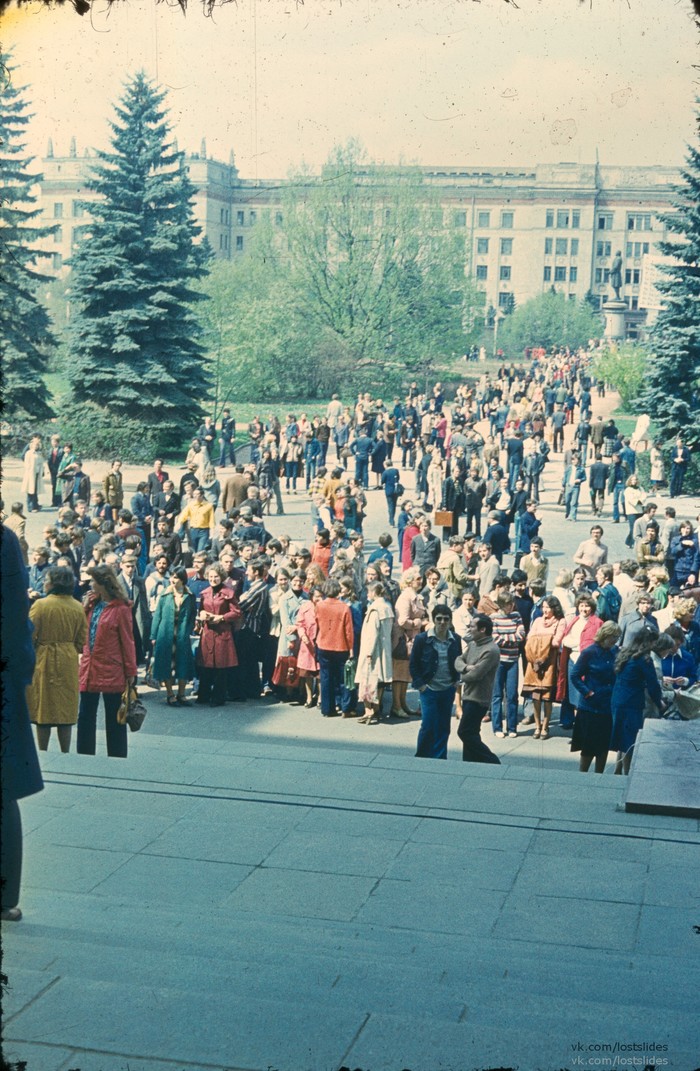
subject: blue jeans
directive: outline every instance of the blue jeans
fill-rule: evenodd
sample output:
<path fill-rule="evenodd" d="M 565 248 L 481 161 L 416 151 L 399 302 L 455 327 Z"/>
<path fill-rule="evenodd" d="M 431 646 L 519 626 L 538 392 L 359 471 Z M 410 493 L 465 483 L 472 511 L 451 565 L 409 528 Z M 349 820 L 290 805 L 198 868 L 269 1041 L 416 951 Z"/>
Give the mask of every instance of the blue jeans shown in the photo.
<path fill-rule="evenodd" d="M 624 492 L 625 488 L 624 483 L 619 483 L 614 485 L 613 494 L 613 504 L 612 506 L 613 522 L 619 522 L 620 518 L 620 503 L 623 502 L 623 511 L 624 509 Z"/>
<path fill-rule="evenodd" d="M 219 460 L 219 467 L 225 467 L 227 456 L 231 465 L 235 465 L 235 453 L 234 444 L 232 440 L 229 441 L 221 440 L 221 448 Z"/>
<path fill-rule="evenodd" d="M 290 485 L 293 490 L 296 491 L 296 484 L 298 476 L 299 466 L 299 462 L 291 462 L 287 461 L 285 465 L 286 490 L 290 491 Z"/>
<path fill-rule="evenodd" d="M 189 527 L 188 538 L 190 550 L 193 554 L 199 551 L 205 551 L 209 544 L 210 533 L 208 528 L 197 528 Z"/>
<path fill-rule="evenodd" d="M 355 477 L 362 487 L 366 489 L 368 486 L 368 472 L 369 462 L 368 458 L 356 457 L 355 466 Z"/>
<path fill-rule="evenodd" d="M 343 674 L 344 666 L 348 656 L 346 651 L 338 651 L 324 650 L 319 648 L 317 652 L 318 656 L 321 699 L 321 711 L 324 716 L 331 716 L 336 713 L 337 706 L 341 701 L 341 689 L 343 685 Z"/>
<path fill-rule="evenodd" d="M 500 662 L 495 676 L 491 704 L 492 725 L 494 733 L 502 731 L 503 715 L 503 696 L 505 691 L 507 728 L 508 732 L 517 732 L 518 714 L 518 680 L 519 668 L 517 660 L 513 662 Z"/>
<path fill-rule="evenodd" d="M 438 691 L 427 688 L 420 693 L 421 714 L 422 718 L 417 743 L 416 757 L 427 757 L 441 759 L 447 759 L 447 745 L 450 729 L 450 724 L 455 693 L 455 688 L 451 687 L 444 690 Z"/>
<path fill-rule="evenodd" d="M 577 513 L 580 491 L 580 484 L 574 486 L 570 486 L 566 489 L 564 501 L 565 507 L 565 518 L 570 516 L 573 520 L 577 520 Z"/>

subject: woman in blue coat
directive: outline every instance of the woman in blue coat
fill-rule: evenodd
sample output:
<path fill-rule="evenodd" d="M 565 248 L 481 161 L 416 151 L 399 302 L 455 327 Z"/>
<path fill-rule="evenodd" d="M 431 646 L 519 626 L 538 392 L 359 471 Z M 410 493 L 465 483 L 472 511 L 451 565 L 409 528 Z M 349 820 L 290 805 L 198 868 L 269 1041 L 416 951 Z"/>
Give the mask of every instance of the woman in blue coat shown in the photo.
<path fill-rule="evenodd" d="M 615 683 L 613 688 L 611 705 L 613 721 L 610 748 L 618 752 L 615 774 L 629 774 L 633 747 L 644 720 L 644 711 L 647 693 L 654 704 L 660 708 L 662 701 L 661 689 L 651 657 L 661 644 L 664 649 L 660 654 L 666 655 L 668 637 L 651 634 L 645 630 L 636 636 L 628 647 L 621 650 L 615 662 Z"/>
<path fill-rule="evenodd" d="M 583 649 L 570 672 L 570 679 L 579 693 L 571 743 L 571 752 L 580 751 L 580 772 L 587 772 L 595 759 L 595 773 L 604 773 L 612 731 L 611 701 L 615 677 L 615 663 L 619 650 L 616 645 L 621 633 L 620 627 L 611 620 L 601 625 L 595 635 L 593 643 Z"/>
<path fill-rule="evenodd" d="M 187 586 L 187 572 L 183 567 L 173 572 L 170 579 L 171 587 L 160 596 L 156 605 L 151 632 L 154 649 L 151 670 L 154 680 L 165 684 L 167 705 L 184 705 L 186 684 L 194 678 L 194 659 L 191 639 L 196 617 L 196 599 Z M 177 695 L 173 695 L 173 685 L 176 680 L 178 687 Z"/>
<path fill-rule="evenodd" d="M 700 552 L 697 535 L 693 531 L 692 523 L 684 519 L 680 524 L 679 535 L 672 539 L 669 546 L 668 556 L 673 562 L 673 570 L 672 583 L 680 587 L 696 582 L 700 568 Z"/>

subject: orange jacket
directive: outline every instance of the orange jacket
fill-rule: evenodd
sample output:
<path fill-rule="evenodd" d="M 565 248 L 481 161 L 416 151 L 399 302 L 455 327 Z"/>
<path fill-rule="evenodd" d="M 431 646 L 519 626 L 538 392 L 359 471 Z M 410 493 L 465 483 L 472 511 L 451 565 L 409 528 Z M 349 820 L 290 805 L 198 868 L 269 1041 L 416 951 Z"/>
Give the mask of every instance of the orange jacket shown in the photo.
<path fill-rule="evenodd" d="M 353 648 L 353 630 L 351 613 L 349 606 L 335 598 L 326 598 L 316 605 L 316 614 L 318 626 L 317 645 L 320 650 L 352 652 Z"/>

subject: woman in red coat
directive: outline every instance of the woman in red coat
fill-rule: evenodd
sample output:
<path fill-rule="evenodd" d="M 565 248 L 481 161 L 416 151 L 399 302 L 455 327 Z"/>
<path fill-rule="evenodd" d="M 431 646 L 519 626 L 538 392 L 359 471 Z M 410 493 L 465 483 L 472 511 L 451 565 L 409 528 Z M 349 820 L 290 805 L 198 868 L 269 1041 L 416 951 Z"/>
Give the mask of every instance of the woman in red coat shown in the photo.
<path fill-rule="evenodd" d="M 227 670 L 238 665 L 238 659 L 232 631 L 234 623 L 241 619 L 242 614 L 237 605 L 237 597 L 231 589 L 223 585 L 226 575 L 224 567 L 217 563 L 208 566 L 207 577 L 210 586 L 202 592 L 197 620 L 202 630 L 197 657 L 199 672 L 199 687 L 197 703 L 220 707 L 226 702 L 227 682 Z"/>
<path fill-rule="evenodd" d="M 113 571 L 109 566 L 99 565 L 87 570 L 90 577 L 92 590 L 86 602 L 88 633 L 81 658 L 79 673 L 80 705 L 78 718 L 77 753 L 94 755 L 96 751 L 96 720 L 100 694 L 104 700 L 107 753 L 113 757 L 127 757 L 127 726 L 116 721 L 122 695 L 127 683 L 136 682 L 137 668 L 131 602 L 126 599 Z"/>

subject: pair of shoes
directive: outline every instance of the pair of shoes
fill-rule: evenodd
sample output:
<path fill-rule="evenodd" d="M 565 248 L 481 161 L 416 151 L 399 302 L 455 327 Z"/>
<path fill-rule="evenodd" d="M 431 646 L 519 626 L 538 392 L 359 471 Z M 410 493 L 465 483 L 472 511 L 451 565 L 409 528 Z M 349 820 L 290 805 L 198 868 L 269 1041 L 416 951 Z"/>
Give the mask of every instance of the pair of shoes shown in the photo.
<path fill-rule="evenodd" d="M 548 730 L 543 730 L 540 735 L 541 735 L 541 739 L 547 739 L 551 736 Z"/>
<path fill-rule="evenodd" d="M 401 709 L 403 709 L 405 716 L 412 717 L 416 717 L 420 715 L 420 710 L 414 710 L 410 708 L 405 707 Z"/>
<path fill-rule="evenodd" d="M 369 715 L 365 714 L 357 719 L 359 724 L 369 724 L 369 723 L 371 719 L 371 715 Z"/>
<path fill-rule="evenodd" d="M 13 907 L 8 909 L 2 910 L 0 917 L 3 921 L 9 921 L 16 922 L 20 921 L 22 917 L 22 913 L 19 907 Z"/>
<path fill-rule="evenodd" d="M 482 724 L 487 723 L 491 721 L 490 715 L 486 715 L 482 717 Z"/>
<path fill-rule="evenodd" d="M 176 704 L 176 700 L 174 696 L 166 696 L 166 702 L 168 706 L 175 706 Z"/>
<path fill-rule="evenodd" d="M 399 718 L 404 719 L 408 719 L 410 715 L 406 711 L 402 709 L 390 709 L 390 716 Z"/>
<path fill-rule="evenodd" d="M 541 730 L 537 728 L 533 734 L 533 738 L 538 740 L 541 736 Z"/>
<path fill-rule="evenodd" d="M 315 701 L 308 701 L 303 704 L 306 709 L 311 708 L 315 706 L 316 705 Z"/>
<path fill-rule="evenodd" d="M 380 720 L 378 715 L 374 714 L 368 719 L 367 724 L 379 724 Z"/>
<path fill-rule="evenodd" d="M 501 731 L 497 731 L 493 734 L 498 738 L 503 738 L 505 737 L 505 733 Z"/>
<path fill-rule="evenodd" d="M 262 695 L 263 697 L 273 695 L 274 693 L 272 688 L 268 686 L 265 686 L 262 691 Z"/>
<path fill-rule="evenodd" d="M 346 711 L 342 712 L 342 717 L 348 719 L 357 717 L 357 711 L 353 709 L 353 710 Z"/>
<path fill-rule="evenodd" d="M 175 699 L 176 705 L 180 706 L 184 706 L 188 705 L 188 701 L 185 695 L 178 695 Z"/>
<path fill-rule="evenodd" d="M 507 734 L 509 738 L 517 738 L 518 734 L 517 731 L 511 731 Z"/>

